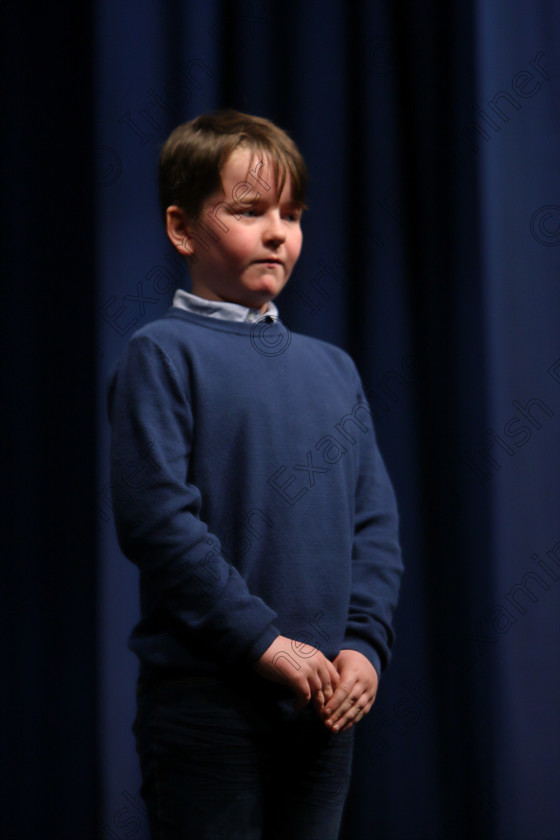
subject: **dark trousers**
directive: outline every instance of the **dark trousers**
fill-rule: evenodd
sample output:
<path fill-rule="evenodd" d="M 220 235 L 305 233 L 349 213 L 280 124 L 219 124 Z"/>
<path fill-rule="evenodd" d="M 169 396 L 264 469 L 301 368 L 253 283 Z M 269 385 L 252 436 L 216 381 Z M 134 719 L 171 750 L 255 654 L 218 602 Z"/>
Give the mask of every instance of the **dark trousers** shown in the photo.
<path fill-rule="evenodd" d="M 354 729 L 338 734 L 330 733 L 309 706 L 297 715 L 283 714 L 266 687 L 260 689 L 257 682 L 241 688 L 210 677 L 188 677 L 139 685 L 137 718 L 133 727 L 142 770 L 142 795 L 146 802 L 152 840 L 305 840 L 337 840 L 350 778 Z"/>

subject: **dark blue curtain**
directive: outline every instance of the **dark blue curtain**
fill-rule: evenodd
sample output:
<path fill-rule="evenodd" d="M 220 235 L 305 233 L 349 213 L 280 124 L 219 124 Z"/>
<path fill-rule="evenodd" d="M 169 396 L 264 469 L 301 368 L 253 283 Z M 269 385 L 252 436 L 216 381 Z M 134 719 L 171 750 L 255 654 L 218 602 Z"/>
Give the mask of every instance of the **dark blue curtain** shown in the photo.
<path fill-rule="evenodd" d="M 136 663 L 125 642 L 138 613 L 136 572 L 118 551 L 112 516 L 104 390 L 112 366 L 135 329 L 166 311 L 176 286 L 188 287 L 184 269 L 161 229 L 156 200 L 156 165 L 160 146 L 174 126 L 208 109 L 230 107 L 269 117 L 290 131 L 304 153 L 311 174 L 302 259 L 277 304 L 289 328 L 323 338 L 350 350 L 362 373 L 373 409 L 379 441 L 398 494 L 405 568 L 394 657 L 370 716 L 360 725 L 343 840 L 560 839 L 560 763 L 560 514 L 558 420 L 560 413 L 560 8 L 556 2 L 330 2 L 95 2 L 48 11 L 20 6 L 3 10 L 6 189 L 2 233 L 11 301 L 1 309 L 7 362 L 3 370 L 6 559 L 2 768 L 0 820 L 6 837 L 145 839 L 148 833 L 132 736 Z"/>
<path fill-rule="evenodd" d="M 88 3 L 61 2 L 54 11 L 48 4 L 3 4 L 0 15 L 2 110 L 2 302 L 0 313 L 3 349 L 1 371 L 2 557 L 0 667 L 0 834 L 1 838 L 96 837 L 101 778 L 96 748 L 98 696 L 96 623 L 98 559 L 96 551 L 96 471 L 99 452 L 96 446 L 95 263 L 93 148 L 93 34 Z"/>

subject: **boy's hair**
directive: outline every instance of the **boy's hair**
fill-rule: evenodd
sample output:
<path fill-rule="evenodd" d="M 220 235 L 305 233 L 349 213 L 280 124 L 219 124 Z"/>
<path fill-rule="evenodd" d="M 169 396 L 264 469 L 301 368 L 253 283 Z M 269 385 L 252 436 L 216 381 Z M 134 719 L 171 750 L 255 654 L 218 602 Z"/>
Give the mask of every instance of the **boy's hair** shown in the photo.
<path fill-rule="evenodd" d="M 267 158 L 272 162 L 278 194 L 282 192 L 288 173 L 292 180 L 294 202 L 303 209 L 307 182 L 307 172 L 304 160 L 296 145 L 286 132 L 267 119 L 228 109 L 203 114 L 175 128 L 163 146 L 159 161 L 159 193 L 161 209 L 165 220 L 167 207 L 175 205 L 181 208 L 191 220 L 199 221 L 204 201 L 214 192 L 222 188 L 221 173 L 224 165 L 233 151 L 239 147 L 247 147 L 257 153 L 261 159 Z"/>

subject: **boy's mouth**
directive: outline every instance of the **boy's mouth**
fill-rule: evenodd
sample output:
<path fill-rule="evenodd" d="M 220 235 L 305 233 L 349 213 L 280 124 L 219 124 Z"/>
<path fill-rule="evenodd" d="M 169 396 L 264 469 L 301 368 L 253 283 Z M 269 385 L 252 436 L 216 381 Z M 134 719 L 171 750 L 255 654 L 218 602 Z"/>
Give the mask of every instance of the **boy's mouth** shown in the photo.
<path fill-rule="evenodd" d="M 269 258 L 265 258 L 253 261 L 257 264 L 272 265 L 278 265 L 283 266 L 283 262 L 278 258 L 271 257 Z"/>

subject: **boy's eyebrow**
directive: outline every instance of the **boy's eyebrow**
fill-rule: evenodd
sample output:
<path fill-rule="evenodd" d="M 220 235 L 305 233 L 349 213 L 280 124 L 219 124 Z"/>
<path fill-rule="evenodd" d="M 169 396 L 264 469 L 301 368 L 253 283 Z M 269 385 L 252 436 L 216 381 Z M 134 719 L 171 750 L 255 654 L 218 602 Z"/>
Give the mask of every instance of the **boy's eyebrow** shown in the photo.
<path fill-rule="evenodd" d="M 303 202 L 298 200 L 295 198 L 289 198 L 281 203 L 296 209 L 301 210 L 305 209 L 305 206 Z"/>
<path fill-rule="evenodd" d="M 256 206 L 267 203 L 270 201 L 285 209 L 289 209 L 303 212 L 305 208 L 304 203 L 294 198 L 288 198 L 274 202 L 274 198 L 270 196 L 261 194 L 257 201 L 249 202 Z"/>

